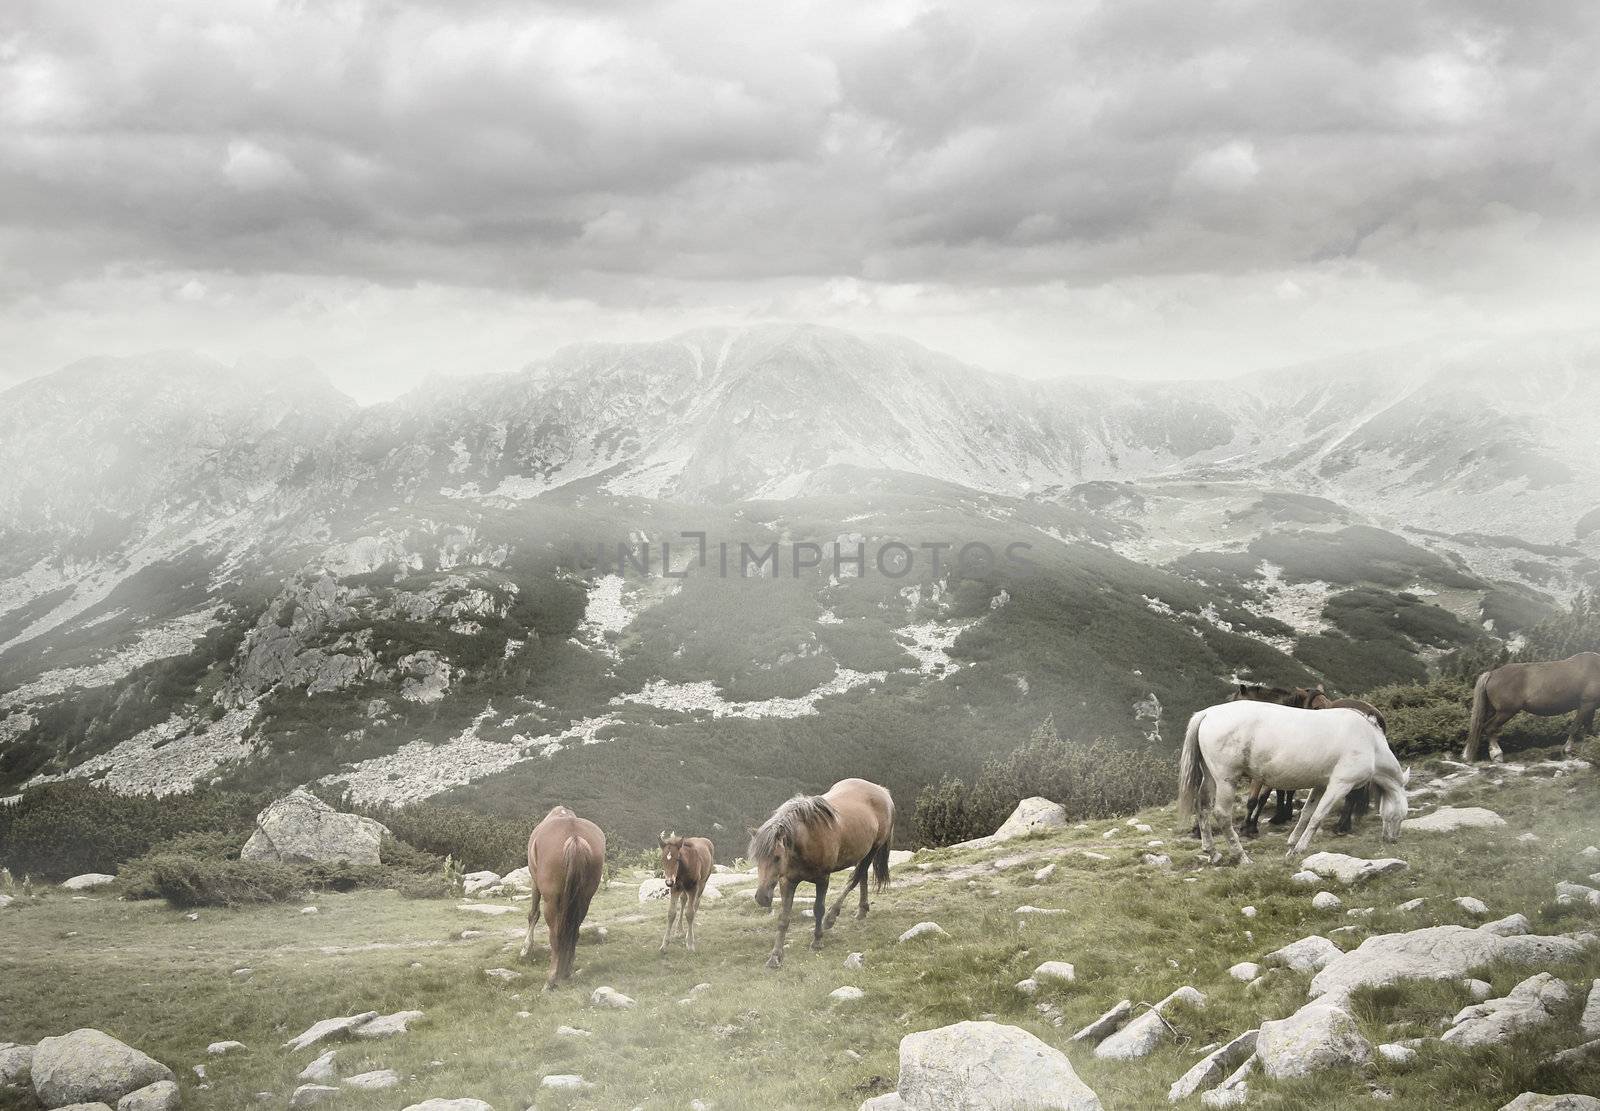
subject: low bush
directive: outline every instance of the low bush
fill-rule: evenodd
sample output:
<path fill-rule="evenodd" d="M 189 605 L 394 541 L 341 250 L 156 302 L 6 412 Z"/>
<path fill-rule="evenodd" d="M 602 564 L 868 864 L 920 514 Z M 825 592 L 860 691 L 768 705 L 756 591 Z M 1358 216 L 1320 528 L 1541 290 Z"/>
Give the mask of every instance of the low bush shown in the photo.
<path fill-rule="evenodd" d="M 219 860 L 185 852 L 162 852 L 145 857 L 136 862 L 126 882 L 125 893 L 129 898 L 165 898 L 174 908 L 227 907 L 292 900 L 310 889 L 305 869 L 282 864 L 235 860 Z"/>
<path fill-rule="evenodd" d="M 421 803 L 400 808 L 340 806 L 381 821 L 398 840 L 436 858 L 451 856 L 467 871 L 490 870 L 504 872 L 525 863 L 528 837 L 535 823 L 533 818 L 512 819 L 482 814 L 463 807 Z"/>

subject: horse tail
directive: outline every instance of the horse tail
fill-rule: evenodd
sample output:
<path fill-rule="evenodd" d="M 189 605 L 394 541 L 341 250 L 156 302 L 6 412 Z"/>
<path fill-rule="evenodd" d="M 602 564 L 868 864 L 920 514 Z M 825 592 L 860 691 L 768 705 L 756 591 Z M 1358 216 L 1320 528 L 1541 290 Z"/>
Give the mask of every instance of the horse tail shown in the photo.
<path fill-rule="evenodd" d="M 592 849 L 584 839 L 575 835 L 568 838 L 563 849 L 564 875 L 561 896 L 558 936 L 554 941 L 557 952 L 557 975 L 563 978 L 571 974 L 581 923 L 587 914 L 597 885 L 590 882 L 600 862 L 596 861 Z"/>
<path fill-rule="evenodd" d="M 1192 715 L 1187 726 L 1180 759 L 1178 809 L 1180 819 L 1196 814 L 1203 787 L 1208 774 L 1199 745 L 1199 729 L 1207 711 L 1202 710 Z"/>
<path fill-rule="evenodd" d="M 1486 722 L 1489 715 L 1489 700 L 1487 692 L 1487 685 L 1491 672 L 1485 671 L 1478 678 L 1474 687 L 1467 742 L 1464 755 L 1468 763 L 1476 760 Z"/>
<path fill-rule="evenodd" d="M 884 840 L 872 853 L 872 864 L 876 891 L 882 892 L 890 883 L 889 856 L 892 846 L 895 814 L 892 796 L 888 801 L 888 808 Z"/>

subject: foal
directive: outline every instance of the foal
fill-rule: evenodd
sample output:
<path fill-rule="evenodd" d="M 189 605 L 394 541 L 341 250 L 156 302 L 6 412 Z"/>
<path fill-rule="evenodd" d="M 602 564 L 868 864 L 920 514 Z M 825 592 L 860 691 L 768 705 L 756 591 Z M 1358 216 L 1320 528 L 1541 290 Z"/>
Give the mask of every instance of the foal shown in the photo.
<path fill-rule="evenodd" d="M 694 925 L 698 906 L 714 867 L 714 847 L 709 838 L 670 836 L 664 831 L 659 836 L 662 870 L 669 889 L 669 902 L 667 927 L 659 951 L 665 953 L 681 911 L 687 950 L 696 952 Z"/>

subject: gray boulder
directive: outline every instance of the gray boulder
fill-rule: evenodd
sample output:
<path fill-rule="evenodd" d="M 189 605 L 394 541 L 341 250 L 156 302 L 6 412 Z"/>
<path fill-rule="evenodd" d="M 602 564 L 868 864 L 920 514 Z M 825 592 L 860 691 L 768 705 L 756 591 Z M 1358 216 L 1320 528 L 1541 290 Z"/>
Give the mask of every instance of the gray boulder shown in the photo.
<path fill-rule="evenodd" d="M 1021 1028 L 985 1021 L 967 1021 L 906 1036 L 900 1043 L 900 1075 L 898 1093 L 903 1106 L 919 1111 L 1098 1111 L 1102 1105 L 1094 1092 L 1078 1077 L 1066 1055 Z"/>
<path fill-rule="evenodd" d="M 168 1067 L 102 1031 L 85 1028 L 62 1036 L 42 1039 L 36 1047 L 31 1064 L 32 1081 L 37 1097 L 45 1106 L 54 1108 L 73 1103 L 105 1102 L 114 1104 L 123 1096 L 162 1080 L 173 1081 L 173 1073 Z"/>
<path fill-rule="evenodd" d="M 1424 817 L 1403 819 L 1402 831 L 1439 832 L 1451 832 L 1465 828 L 1493 828 L 1506 826 L 1505 820 L 1494 811 L 1479 807 L 1466 807 L 1460 808 L 1445 806 Z"/>
<path fill-rule="evenodd" d="M 1035 796 L 1022 800 L 992 837 L 997 840 L 1006 840 L 1040 830 L 1062 828 L 1067 825 L 1065 806 L 1042 797 Z"/>
<path fill-rule="evenodd" d="M 1131 1000 L 1123 999 L 1098 1018 L 1073 1034 L 1069 1040 L 1073 1042 L 1097 1042 L 1108 1036 L 1118 1028 L 1132 1012 L 1133 1004 Z"/>
<path fill-rule="evenodd" d="M 107 885 L 115 882 L 115 875 L 96 873 L 87 873 L 72 877 L 64 881 L 59 885 L 64 889 L 74 891 L 88 890 Z"/>
<path fill-rule="evenodd" d="M 335 1065 L 337 1050 L 328 1050 L 323 1053 L 306 1067 L 298 1074 L 297 1079 L 306 1082 L 321 1083 L 337 1080 L 337 1070 Z"/>
<path fill-rule="evenodd" d="M 1585 1035 L 1592 1038 L 1600 1037 L 1600 978 L 1592 982 L 1580 1020 L 1581 1029 Z"/>
<path fill-rule="evenodd" d="M 345 1034 L 377 1017 L 377 1012 L 369 1011 L 350 1016 L 320 1020 L 296 1037 L 285 1043 L 282 1047 L 294 1051 L 306 1048 L 329 1038 Z"/>
<path fill-rule="evenodd" d="M 0 1091 L 26 1089 L 31 1087 L 31 1068 L 35 1050 L 35 1046 L 12 1043 L 0 1043 Z"/>
<path fill-rule="evenodd" d="M 1212 1052 L 1190 1069 L 1170 1087 L 1168 1097 L 1171 1102 L 1183 1100 L 1200 1090 L 1216 1087 L 1255 1053 L 1259 1030 L 1249 1030 Z"/>
<path fill-rule="evenodd" d="M 1547 1095 L 1530 1092 L 1525 1092 L 1503 1106 L 1499 1111 L 1600 1111 L 1600 1098 L 1578 1094 Z"/>
<path fill-rule="evenodd" d="M 116 1105 L 116 1111 L 174 1111 L 181 1106 L 181 1097 L 179 1089 L 175 1082 L 163 1080 L 139 1089 L 122 1097 Z"/>
<path fill-rule="evenodd" d="M 1287 1018 L 1263 1023 L 1258 1036 L 1256 1054 L 1266 1075 L 1274 1079 L 1292 1079 L 1304 1077 L 1329 1068 L 1362 1064 L 1372 1056 L 1372 1046 L 1360 1033 L 1353 1017 L 1342 1007 L 1330 1002 L 1318 1001 L 1306 1005 Z"/>
<path fill-rule="evenodd" d="M 1194 988 L 1186 986 L 1174 991 L 1149 1010 L 1134 1019 L 1099 1043 L 1094 1050 L 1094 1056 L 1101 1059 L 1126 1060 L 1142 1058 L 1155 1050 L 1166 1037 L 1168 1032 L 1167 1014 L 1177 1003 L 1199 1008 L 1205 1006 L 1205 996 Z"/>
<path fill-rule="evenodd" d="M 339 812 L 303 788 L 297 788 L 289 794 L 270 804 L 257 815 L 255 831 L 241 851 L 243 860 L 291 863 L 320 863 L 379 865 L 382 838 L 388 831 L 382 824 L 372 819 Z"/>
<path fill-rule="evenodd" d="M 1325 995 L 1347 996 L 1357 988 L 1385 986 L 1408 980 L 1442 980 L 1466 978 L 1474 970 L 1497 960 L 1540 965 L 1579 958 L 1586 949 L 1583 942 L 1572 939 L 1534 935 L 1504 937 L 1483 929 L 1446 925 L 1366 938 L 1358 948 L 1331 961 L 1313 978 L 1309 994 L 1314 998 Z"/>
<path fill-rule="evenodd" d="M 1333 852 L 1320 852 L 1308 856 L 1300 862 L 1300 867 L 1325 878 L 1333 878 L 1346 885 L 1353 885 L 1378 876 L 1406 870 L 1409 866 L 1405 860 L 1394 858 L 1366 859 Z"/>
<path fill-rule="evenodd" d="M 398 1086 L 400 1082 L 399 1074 L 393 1069 L 385 1068 L 353 1075 L 342 1080 L 344 1086 L 368 1091 L 383 1090 Z"/>
<path fill-rule="evenodd" d="M 424 1012 L 417 1010 L 407 1010 L 373 1018 L 366 1022 L 357 1025 L 352 1029 L 356 1037 L 366 1039 L 377 1039 L 390 1037 L 407 1032 L 410 1024 L 424 1019 Z"/>
<path fill-rule="evenodd" d="M 114 1111 L 109 1105 L 103 1102 L 91 1102 L 75 1103 L 57 1108 L 54 1111 Z"/>
<path fill-rule="evenodd" d="M 1337 945 L 1327 938 L 1317 935 L 1311 935 L 1267 954 L 1262 960 L 1269 966 L 1284 967 L 1297 972 L 1309 972 L 1323 969 L 1344 955 Z"/>
<path fill-rule="evenodd" d="M 472 1098 L 432 1098 L 407 1106 L 401 1111 L 494 1111 L 493 1107 L 484 1101 Z"/>
<path fill-rule="evenodd" d="M 337 1087 L 319 1084 L 304 1084 L 297 1087 L 290 1096 L 289 1107 L 293 1109 L 316 1106 L 338 1097 L 341 1090 Z"/>
<path fill-rule="evenodd" d="M 1507 996 L 1474 1004 L 1461 1010 L 1454 1018 L 1452 1027 L 1442 1035 L 1441 1040 L 1456 1046 L 1467 1047 L 1504 1044 L 1519 1032 L 1547 1024 L 1555 1020 L 1559 1008 L 1572 997 L 1567 984 L 1548 973 L 1540 973 L 1517 984 Z"/>

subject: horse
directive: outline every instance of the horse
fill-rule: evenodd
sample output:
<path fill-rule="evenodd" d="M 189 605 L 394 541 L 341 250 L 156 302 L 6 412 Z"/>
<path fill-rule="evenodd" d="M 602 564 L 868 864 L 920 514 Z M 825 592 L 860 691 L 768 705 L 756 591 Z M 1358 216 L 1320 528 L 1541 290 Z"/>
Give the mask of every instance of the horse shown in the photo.
<path fill-rule="evenodd" d="M 1570 758 L 1579 739 L 1593 732 L 1596 711 L 1600 706 L 1600 652 L 1582 652 L 1561 661 L 1507 664 L 1480 674 L 1474 686 L 1469 731 L 1462 759 L 1470 764 L 1476 761 L 1481 743 L 1488 739 L 1490 759 L 1498 763 L 1504 759 L 1495 734 L 1520 711 L 1547 717 L 1576 711 L 1563 751 Z"/>
<path fill-rule="evenodd" d="M 1373 705 L 1363 700 L 1352 698 L 1330 698 L 1320 683 L 1313 691 L 1309 709 L 1352 709 L 1367 716 L 1387 738 L 1387 724 L 1385 716 Z M 1364 784 L 1348 795 L 1339 819 L 1334 829 L 1335 834 L 1345 834 L 1352 831 L 1354 817 L 1364 816 L 1370 811 L 1370 790 Z"/>
<path fill-rule="evenodd" d="M 825 794 L 814 796 L 797 795 L 782 804 L 752 835 L 747 855 L 758 867 L 758 885 L 754 896 L 759 907 L 771 908 L 775 887 L 781 894 L 781 910 L 775 944 L 767 962 L 768 969 L 780 969 L 795 889 L 802 881 L 815 884 L 813 951 L 821 948 L 823 928 L 832 928 L 851 890 L 860 887 L 859 919 L 868 914 L 867 870 L 872 869 L 880 893 L 888 884 L 894 813 L 894 801 L 886 788 L 862 779 L 850 778 L 835 783 Z M 852 866 L 855 872 L 824 922 L 826 894 L 831 873 Z"/>
<path fill-rule="evenodd" d="M 1251 700 L 1309 709 L 1315 693 L 1307 688 L 1285 688 L 1240 682 L 1225 701 Z M 1254 838 L 1259 832 L 1259 819 L 1273 788 L 1262 780 L 1252 784 L 1247 803 L 1243 835 Z M 1276 804 L 1269 825 L 1286 825 L 1293 817 L 1295 792 L 1279 788 L 1276 793 Z M 1199 837 L 1198 826 L 1194 834 Z"/>
<path fill-rule="evenodd" d="M 694 924 L 698 906 L 715 864 L 714 846 L 710 840 L 702 837 L 682 837 L 662 831 L 659 838 L 663 874 L 669 890 L 667 929 L 658 952 L 666 953 L 677 920 L 681 913 L 687 951 L 696 952 Z"/>
<path fill-rule="evenodd" d="M 1180 760 L 1179 813 L 1184 816 L 1201 810 L 1202 847 L 1214 864 L 1222 858 L 1213 846 L 1212 823 L 1219 814 L 1224 818 L 1227 838 L 1242 864 L 1250 861 L 1230 817 L 1238 783 L 1247 778 L 1261 779 L 1293 789 L 1312 788 L 1312 793 L 1289 840 L 1287 857 L 1303 852 L 1328 812 L 1352 789 L 1369 781 L 1380 796 L 1384 841 L 1396 841 L 1407 810 L 1405 787 L 1407 777 L 1375 724 L 1361 713 L 1346 709 L 1307 713 L 1265 702 L 1241 701 L 1212 706 L 1195 713 L 1188 723 Z"/>
<path fill-rule="evenodd" d="M 534 928 L 544 902 L 550 943 L 550 967 L 544 990 L 552 990 L 559 981 L 570 977 L 580 926 L 601 883 L 606 851 L 606 838 L 598 826 L 559 804 L 551 809 L 531 832 L 527 848 L 528 866 L 533 886 L 525 940 L 519 957 L 526 959 L 532 946 Z"/>

